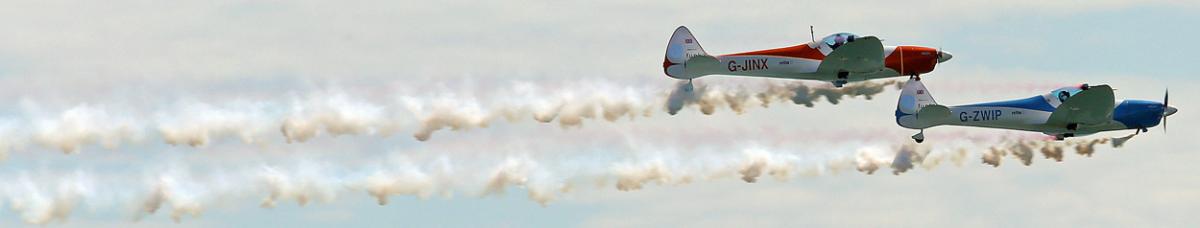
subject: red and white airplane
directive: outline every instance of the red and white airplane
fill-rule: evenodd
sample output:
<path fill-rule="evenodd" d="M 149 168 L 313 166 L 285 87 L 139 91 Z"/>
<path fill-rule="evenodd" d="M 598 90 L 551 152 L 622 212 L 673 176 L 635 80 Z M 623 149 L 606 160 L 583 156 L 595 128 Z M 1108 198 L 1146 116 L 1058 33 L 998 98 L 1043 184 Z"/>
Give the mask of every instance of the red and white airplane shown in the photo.
<path fill-rule="evenodd" d="M 715 56 L 706 53 L 697 40 L 686 27 L 681 26 L 676 29 L 669 42 L 663 66 L 666 74 L 672 78 L 689 80 L 689 90 L 691 79 L 712 74 L 829 81 L 838 87 L 850 82 L 907 75 L 914 77 L 933 71 L 937 64 L 952 59 L 952 54 L 932 48 L 919 46 L 884 46 L 879 38 L 872 36 L 859 36 L 848 33 L 838 33 L 830 35 L 820 40 L 789 47 Z"/>

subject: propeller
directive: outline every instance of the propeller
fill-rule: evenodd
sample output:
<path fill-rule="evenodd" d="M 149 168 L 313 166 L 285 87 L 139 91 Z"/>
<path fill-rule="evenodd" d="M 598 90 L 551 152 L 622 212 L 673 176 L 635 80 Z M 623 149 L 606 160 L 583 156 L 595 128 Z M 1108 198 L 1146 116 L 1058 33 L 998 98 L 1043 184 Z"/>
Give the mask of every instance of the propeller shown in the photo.
<path fill-rule="evenodd" d="M 1172 114 L 1174 114 L 1174 111 L 1170 110 L 1173 109 L 1168 105 L 1169 97 L 1169 89 L 1164 91 L 1163 108 L 1162 118 L 1162 122 L 1164 133 L 1166 132 L 1167 128 L 1167 117 Z"/>
<path fill-rule="evenodd" d="M 941 48 L 940 44 L 936 50 L 935 58 L 933 60 L 933 69 L 937 69 L 941 62 L 943 62 L 942 57 L 943 59 L 943 55 L 942 46 Z"/>
<path fill-rule="evenodd" d="M 936 64 L 947 61 L 953 58 L 953 55 L 948 53 L 944 52 L 942 47 L 940 45 L 937 49 L 937 52 L 935 62 L 935 67 L 936 69 Z"/>
<path fill-rule="evenodd" d="M 935 70 L 940 63 L 943 57 L 943 55 L 942 46 L 941 48 L 940 44 L 936 50 L 936 56 L 934 60 L 935 61 L 934 66 Z"/>

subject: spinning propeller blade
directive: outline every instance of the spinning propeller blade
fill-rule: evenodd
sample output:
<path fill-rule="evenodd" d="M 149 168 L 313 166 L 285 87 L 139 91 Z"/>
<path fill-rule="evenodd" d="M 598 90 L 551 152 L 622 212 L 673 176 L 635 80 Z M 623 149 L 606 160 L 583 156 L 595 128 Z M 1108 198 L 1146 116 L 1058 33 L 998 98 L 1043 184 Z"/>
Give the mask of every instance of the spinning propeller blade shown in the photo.
<path fill-rule="evenodd" d="M 1165 133 L 1167 129 L 1167 117 L 1172 114 L 1174 114 L 1174 111 L 1171 111 L 1172 107 L 1170 107 L 1168 102 L 1169 100 L 1169 89 L 1164 91 L 1162 122 L 1163 128 Z"/>

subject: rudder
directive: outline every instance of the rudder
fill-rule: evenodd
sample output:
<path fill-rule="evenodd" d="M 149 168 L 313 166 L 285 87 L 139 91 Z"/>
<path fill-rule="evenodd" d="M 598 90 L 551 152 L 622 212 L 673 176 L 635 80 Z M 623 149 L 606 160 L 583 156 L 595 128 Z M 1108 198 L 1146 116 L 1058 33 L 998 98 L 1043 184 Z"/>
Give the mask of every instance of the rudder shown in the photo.
<path fill-rule="evenodd" d="M 942 121 L 949 116 L 949 110 L 947 106 L 938 105 L 923 83 L 915 79 L 910 79 L 905 84 L 900 96 L 895 113 L 898 124 L 904 127 L 917 129 L 921 129 L 938 125 Z"/>
<path fill-rule="evenodd" d="M 695 67 L 689 70 L 687 65 L 707 65 L 705 64 L 698 64 L 710 61 L 715 63 L 716 59 L 707 54 L 693 35 L 685 26 L 680 26 L 674 32 L 668 44 L 663 65 L 665 73 L 670 77 L 682 79 L 690 79 L 704 75 L 702 70 Z M 697 57 L 701 58 L 693 59 Z"/>

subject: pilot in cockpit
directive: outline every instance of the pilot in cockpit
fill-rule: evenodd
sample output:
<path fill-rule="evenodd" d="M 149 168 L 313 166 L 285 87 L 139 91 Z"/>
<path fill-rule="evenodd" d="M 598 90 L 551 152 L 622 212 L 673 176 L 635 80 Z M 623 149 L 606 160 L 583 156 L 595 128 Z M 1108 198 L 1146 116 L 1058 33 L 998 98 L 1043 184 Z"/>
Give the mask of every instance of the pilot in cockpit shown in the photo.
<path fill-rule="evenodd" d="M 1086 89 L 1088 87 L 1087 83 L 1079 86 L 1065 87 L 1053 91 L 1050 95 L 1057 98 L 1059 104 L 1064 103 L 1071 97 Z"/>
<path fill-rule="evenodd" d="M 823 38 L 823 43 L 831 48 L 836 50 L 839 47 L 849 42 L 853 42 L 856 37 L 856 35 L 849 33 L 836 33 Z"/>

